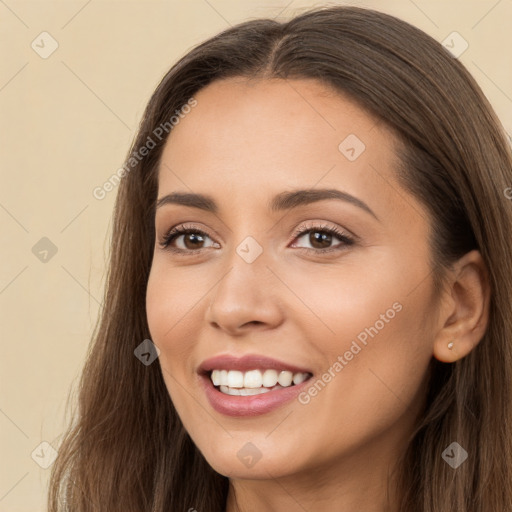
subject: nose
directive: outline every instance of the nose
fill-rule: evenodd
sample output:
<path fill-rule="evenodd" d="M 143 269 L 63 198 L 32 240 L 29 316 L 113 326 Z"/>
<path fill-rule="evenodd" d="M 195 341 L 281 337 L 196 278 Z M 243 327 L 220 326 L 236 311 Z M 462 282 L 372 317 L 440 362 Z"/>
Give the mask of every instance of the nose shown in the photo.
<path fill-rule="evenodd" d="M 271 271 L 266 265 L 262 257 L 249 264 L 237 256 L 230 261 L 231 266 L 211 292 L 209 305 L 206 312 L 206 322 L 214 328 L 223 331 L 232 336 L 240 336 L 254 329 L 268 329 L 277 327 L 282 323 L 284 318 L 281 301 L 278 294 L 279 282 Z"/>

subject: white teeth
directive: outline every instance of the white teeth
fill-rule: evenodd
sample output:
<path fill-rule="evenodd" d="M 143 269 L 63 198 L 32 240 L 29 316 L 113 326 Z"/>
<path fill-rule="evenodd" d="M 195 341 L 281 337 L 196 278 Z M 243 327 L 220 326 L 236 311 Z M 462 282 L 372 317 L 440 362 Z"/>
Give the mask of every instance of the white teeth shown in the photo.
<path fill-rule="evenodd" d="M 262 386 L 263 380 L 261 372 L 258 370 L 252 370 L 245 373 L 243 381 L 243 387 L 248 388 L 259 388 Z"/>
<path fill-rule="evenodd" d="M 302 383 L 305 379 L 306 381 L 307 374 L 302 373 L 298 373 L 293 375 L 293 383 L 296 385 Z"/>
<path fill-rule="evenodd" d="M 270 388 L 278 389 L 302 383 L 311 375 L 307 373 L 293 373 L 290 371 L 277 371 L 273 369 L 269 369 L 262 371 L 257 369 L 244 372 L 233 370 L 213 370 L 211 373 L 211 379 L 214 386 L 220 386 L 220 391 L 232 395 L 240 395 L 245 396 L 265 393 L 271 390 Z"/>
<path fill-rule="evenodd" d="M 220 389 L 221 392 L 226 394 L 239 396 L 245 396 L 261 394 L 269 392 L 271 390 L 267 388 L 253 389 L 242 388 L 242 389 L 231 388 L 227 386 L 222 386 L 221 384 Z"/>
<path fill-rule="evenodd" d="M 222 385 L 227 386 L 228 384 L 228 371 L 224 370 L 213 370 L 211 375 L 211 379 L 214 385 L 217 386 Z"/>
<path fill-rule="evenodd" d="M 292 383 L 293 377 L 293 373 L 289 371 L 281 371 L 279 375 L 278 380 L 279 384 L 284 387 L 289 387 Z"/>
<path fill-rule="evenodd" d="M 264 372 L 263 377 L 263 383 L 262 383 L 264 387 L 272 387 L 276 385 L 278 380 L 278 375 L 277 371 L 272 369 L 269 369 Z"/>
<path fill-rule="evenodd" d="M 232 388 L 240 388 L 244 387 L 244 374 L 240 371 L 231 371 L 231 369 L 228 373 L 227 378 L 228 382 L 227 385 Z"/>

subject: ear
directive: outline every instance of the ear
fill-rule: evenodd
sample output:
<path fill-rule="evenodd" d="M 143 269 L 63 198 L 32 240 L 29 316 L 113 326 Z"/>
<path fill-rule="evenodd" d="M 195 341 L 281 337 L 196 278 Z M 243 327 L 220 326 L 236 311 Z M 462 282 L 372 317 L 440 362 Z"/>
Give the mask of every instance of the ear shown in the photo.
<path fill-rule="evenodd" d="M 490 303 L 490 289 L 488 272 L 480 252 L 473 249 L 456 262 L 450 271 L 445 290 L 446 299 L 442 304 L 439 317 L 439 329 L 434 340 L 433 354 L 436 359 L 443 362 L 454 362 L 466 356 L 481 340 L 485 333 L 488 324 Z M 449 343 L 453 343 L 452 349 L 448 348 Z"/>

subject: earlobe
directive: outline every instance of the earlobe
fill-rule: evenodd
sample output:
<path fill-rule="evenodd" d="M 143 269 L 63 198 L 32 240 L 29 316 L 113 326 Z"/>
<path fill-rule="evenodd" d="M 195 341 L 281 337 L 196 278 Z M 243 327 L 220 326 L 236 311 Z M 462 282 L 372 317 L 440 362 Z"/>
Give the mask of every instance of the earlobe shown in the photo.
<path fill-rule="evenodd" d="M 442 362 L 448 363 L 452 363 L 465 356 L 469 351 L 463 355 L 459 352 L 456 338 L 445 345 L 443 347 L 440 341 L 436 340 L 434 345 L 433 356 L 438 360 Z"/>
<path fill-rule="evenodd" d="M 450 278 L 447 282 L 446 292 L 451 299 L 441 311 L 439 318 L 439 330 L 434 340 L 433 354 L 435 358 L 443 362 L 454 362 L 464 357 L 474 349 L 484 336 L 488 323 L 489 315 L 490 293 L 489 277 L 485 263 L 479 251 L 473 249 L 456 262 L 450 272 Z"/>

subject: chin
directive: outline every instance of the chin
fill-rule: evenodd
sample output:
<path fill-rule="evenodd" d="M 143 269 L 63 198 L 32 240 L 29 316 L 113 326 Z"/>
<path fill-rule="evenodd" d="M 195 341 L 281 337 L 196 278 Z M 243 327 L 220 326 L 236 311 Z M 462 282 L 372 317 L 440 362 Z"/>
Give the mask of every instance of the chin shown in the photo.
<path fill-rule="evenodd" d="M 301 469 L 296 467 L 299 461 L 291 461 L 291 457 L 287 456 L 282 445 L 275 446 L 267 440 L 265 448 L 263 442 L 231 439 L 229 443 L 222 444 L 218 443 L 213 449 L 211 443 L 206 451 L 200 450 L 208 463 L 217 473 L 230 478 L 251 479 L 260 480 L 287 476 Z M 297 448 L 290 447 L 290 454 Z"/>

